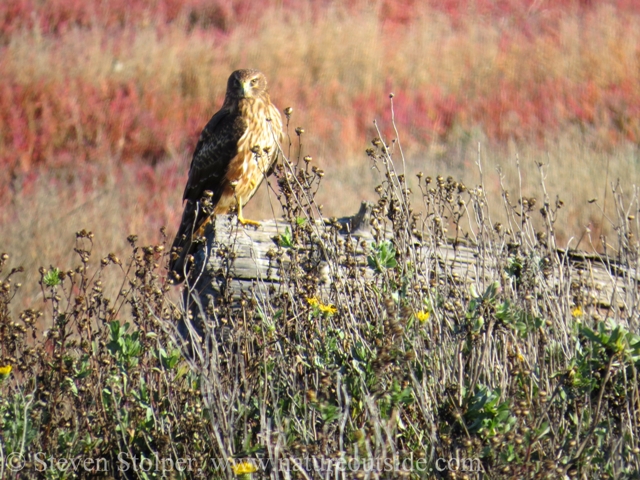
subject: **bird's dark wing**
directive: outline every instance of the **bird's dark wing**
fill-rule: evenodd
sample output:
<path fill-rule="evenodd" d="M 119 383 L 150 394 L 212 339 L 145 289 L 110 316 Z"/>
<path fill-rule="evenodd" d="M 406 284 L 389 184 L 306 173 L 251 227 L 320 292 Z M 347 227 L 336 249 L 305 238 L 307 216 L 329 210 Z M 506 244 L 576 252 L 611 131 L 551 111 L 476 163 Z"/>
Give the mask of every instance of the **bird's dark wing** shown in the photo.
<path fill-rule="evenodd" d="M 205 191 L 209 190 L 214 193 L 211 198 L 211 206 L 215 207 L 222 193 L 224 180 L 231 162 L 238 152 L 238 142 L 248 127 L 246 121 L 237 113 L 228 108 L 223 108 L 213 116 L 203 130 L 195 149 L 190 168 L 189 176 L 183 197 L 186 201 L 181 222 L 172 246 L 169 268 L 175 275 L 176 279 L 180 281 L 184 279 L 188 271 L 189 265 L 185 261 L 194 248 L 194 240 L 193 236 L 211 215 L 202 210 L 200 203 Z"/>
<path fill-rule="evenodd" d="M 214 193 L 212 201 L 215 205 L 221 193 L 221 186 L 231 161 L 238 153 L 238 142 L 247 128 L 247 123 L 240 115 L 224 107 L 213 116 L 203 130 L 195 149 L 190 168 L 188 179 L 183 196 L 183 200 L 197 201 L 201 199 L 205 190 L 210 190 Z"/>

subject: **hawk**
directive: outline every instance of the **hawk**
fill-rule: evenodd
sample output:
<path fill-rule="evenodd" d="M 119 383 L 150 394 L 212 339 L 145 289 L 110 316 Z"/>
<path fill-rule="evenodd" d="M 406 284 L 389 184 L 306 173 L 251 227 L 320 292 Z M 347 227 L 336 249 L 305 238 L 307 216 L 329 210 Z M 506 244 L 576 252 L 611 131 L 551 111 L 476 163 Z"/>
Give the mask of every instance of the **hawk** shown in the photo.
<path fill-rule="evenodd" d="M 224 102 L 221 108 L 208 122 L 200 136 L 194 152 L 183 197 L 185 204 L 181 222 L 170 253 L 169 269 L 180 282 L 188 274 L 188 262 L 184 261 L 193 250 L 195 239 L 201 236 L 212 215 L 228 214 L 236 210 L 240 224 L 260 225 L 254 221 L 245 219 L 242 214 L 242 208 L 254 194 L 276 161 L 283 136 L 282 117 L 279 111 L 271 102 L 267 89 L 267 79 L 263 73 L 252 68 L 234 71 L 229 77 Z"/>

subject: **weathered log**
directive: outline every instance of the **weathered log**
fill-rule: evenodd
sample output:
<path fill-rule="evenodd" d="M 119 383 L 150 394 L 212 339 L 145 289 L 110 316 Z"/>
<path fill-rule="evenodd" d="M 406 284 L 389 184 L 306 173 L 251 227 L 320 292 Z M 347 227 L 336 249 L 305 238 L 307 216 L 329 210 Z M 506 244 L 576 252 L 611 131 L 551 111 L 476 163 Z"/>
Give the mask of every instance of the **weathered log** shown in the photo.
<path fill-rule="evenodd" d="M 282 249 L 282 236 L 289 225 L 284 219 L 266 220 L 258 227 L 242 227 L 235 216 L 217 216 L 205 230 L 205 242 L 195 253 L 186 295 L 191 297 L 187 304 L 193 304 L 194 299 L 202 300 L 202 306 L 224 294 L 237 300 L 244 293 L 263 301 L 268 297 L 269 288 L 280 286 L 282 279 L 279 273 L 284 270 L 274 259 L 276 250 Z M 557 250 L 545 276 L 546 288 L 551 292 L 562 284 L 582 289 L 582 295 L 601 307 L 634 310 L 638 302 L 638 276 L 636 270 L 604 256 L 574 251 Z M 441 242 L 427 249 L 424 261 L 432 262 L 433 267 L 425 268 L 424 272 L 437 270 L 462 283 L 483 283 L 500 280 L 500 270 L 496 257 L 506 258 L 506 246 L 501 246 L 499 251 L 470 243 L 465 244 Z M 369 224 L 371 205 L 365 202 L 355 216 L 338 219 L 341 226 L 340 235 L 357 243 L 370 245 L 375 240 Z M 321 281 L 325 286 L 333 281 L 329 276 L 341 276 L 340 265 L 333 264 L 331 273 L 325 263 L 331 261 L 318 245 L 317 269 L 327 271 Z M 355 260 L 365 278 L 373 276 L 373 270 L 367 266 L 367 252 L 358 248 Z M 329 229 L 327 220 L 315 222 L 315 227 L 320 234 Z M 283 261 L 286 269 L 286 256 Z"/>

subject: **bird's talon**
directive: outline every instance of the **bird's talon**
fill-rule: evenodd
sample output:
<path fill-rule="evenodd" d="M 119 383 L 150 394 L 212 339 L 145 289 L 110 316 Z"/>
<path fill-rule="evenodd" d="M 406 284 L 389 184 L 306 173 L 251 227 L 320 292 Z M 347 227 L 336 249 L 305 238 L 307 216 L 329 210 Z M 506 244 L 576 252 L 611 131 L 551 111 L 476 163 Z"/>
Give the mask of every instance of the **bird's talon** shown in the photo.
<path fill-rule="evenodd" d="M 245 226 L 249 225 L 257 227 L 261 226 L 260 222 L 253 220 L 241 218 L 239 216 L 238 221 L 244 226 Z"/>

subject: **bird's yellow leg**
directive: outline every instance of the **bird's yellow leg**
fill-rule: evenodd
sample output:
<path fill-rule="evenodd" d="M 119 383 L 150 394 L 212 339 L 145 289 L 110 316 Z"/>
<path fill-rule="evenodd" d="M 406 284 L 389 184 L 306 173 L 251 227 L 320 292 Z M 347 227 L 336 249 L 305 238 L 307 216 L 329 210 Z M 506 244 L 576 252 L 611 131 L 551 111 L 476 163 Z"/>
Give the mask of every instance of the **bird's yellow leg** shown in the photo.
<path fill-rule="evenodd" d="M 256 226 L 260 226 L 260 223 L 254 220 L 246 219 L 243 217 L 242 210 L 242 201 L 241 197 L 238 197 L 238 203 L 237 210 L 238 220 L 241 224 L 245 226 L 248 225 Z"/>

